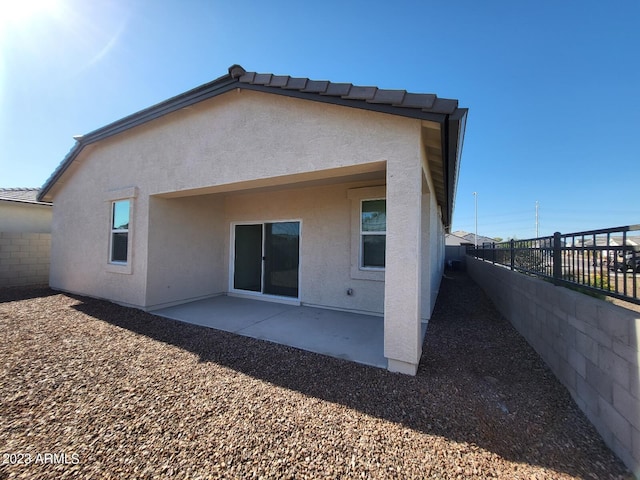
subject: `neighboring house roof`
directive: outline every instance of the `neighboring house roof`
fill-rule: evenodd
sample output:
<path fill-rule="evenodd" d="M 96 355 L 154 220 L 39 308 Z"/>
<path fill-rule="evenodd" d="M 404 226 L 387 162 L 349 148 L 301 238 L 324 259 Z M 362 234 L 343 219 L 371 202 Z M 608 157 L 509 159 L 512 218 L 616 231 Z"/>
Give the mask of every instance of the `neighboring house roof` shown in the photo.
<path fill-rule="evenodd" d="M 623 241 L 623 236 L 609 237 L 609 239 L 601 236 L 596 238 L 596 246 L 622 246 L 624 242 Z M 626 236 L 625 240 L 627 246 L 640 246 L 640 236 Z M 576 244 L 580 244 L 584 246 L 593 246 L 593 238 L 585 238 L 583 242 L 581 238 L 576 240 Z"/>
<path fill-rule="evenodd" d="M 453 232 L 453 236 L 459 237 L 463 239 L 468 243 L 475 245 L 475 234 L 464 231 L 457 231 Z M 477 240 L 478 245 L 482 245 L 485 243 L 493 243 L 497 241 L 493 238 L 487 237 L 486 236 L 478 235 Z"/>
<path fill-rule="evenodd" d="M 0 201 L 7 201 L 23 203 L 37 204 L 50 206 L 52 203 L 38 201 L 37 197 L 40 190 L 39 188 L 0 188 Z"/>
<path fill-rule="evenodd" d="M 445 235 L 445 245 L 450 246 L 473 245 L 474 245 L 474 241 L 470 242 L 467 239 L 457 235 L 455 233 L 453 234 L 449 234 Z"/>
<path fill-rule="evenodd" d="M 441 125 L 441 165 L 432 168 L 432 175 L 436 177 L 438 202 L 442 205 L 444 223 L 448 226 L 451 221 L 461 153 L 468 109 L 458 107 L 458 100 L 439 98 L 433 94 L 420 94 L 397 90 L 380 89 L 373 86 L 358 86 L 347 83 L 338 83 L 262 73 L 248 72 L 240 65 L 232 65 L 224 76 L 121 119 L 82 136 L 75 137 L 76 143 L 42 188 L 38 199 L 46 199 L 49 191 L 78 155 L 84 147 L 175 111 L 235 89 L 247 89 L 298 98 L 436 122 Z"/>

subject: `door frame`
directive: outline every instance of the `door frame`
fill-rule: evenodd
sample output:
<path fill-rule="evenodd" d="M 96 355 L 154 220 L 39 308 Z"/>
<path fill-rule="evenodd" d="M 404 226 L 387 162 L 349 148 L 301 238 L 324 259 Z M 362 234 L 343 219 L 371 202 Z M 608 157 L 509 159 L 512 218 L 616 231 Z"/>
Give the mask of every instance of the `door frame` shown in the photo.
<path fill-rule="evenodd" d="M 303 261 L 301 253 L 302 249 L 303 227 L 302 219 L 298 218 L 292 219 L 273 219 L 250 221 L 236 221 L 230 222 L 229 250 L 228 291 L 228 295 L 238 297 L 256 299 L 299 306 L 301 303 L 302 294 L 300 281 Z M 236 225 L 262 225 L 262 240 L 263 258 L 264 252 L 265 224 L 272 223 L 283 223 L 285 222 L 295 222 L 299 223 L 298 266 L 298 297 L 292 297 L 268 294 L 263 293 L 237 289 L 234 288 L 235 256 L 235 229 Z M 262 269 L 261 278 L 261 291 L 264 287 L 262 283 L 264 280 L 264 260 L 261 267 Z"/>

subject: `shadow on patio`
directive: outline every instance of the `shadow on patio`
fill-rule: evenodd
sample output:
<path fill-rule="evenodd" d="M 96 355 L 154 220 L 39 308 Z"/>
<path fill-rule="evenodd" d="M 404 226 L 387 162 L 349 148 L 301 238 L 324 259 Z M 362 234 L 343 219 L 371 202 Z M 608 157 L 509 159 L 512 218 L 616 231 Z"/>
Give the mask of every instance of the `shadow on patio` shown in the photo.
<path fill-rule="evenodd" d="M 381 368 L 387 368 L 387 361 L 384 355 L 384 319 L 380 317 L 304 306 L 296 306 L 228 296 L 221 296 L 161 309 L 149 312 L 159 316 L 293 347 L 308 351 Z M 422 323 L 422 338 L 424 339 L 427 325 Z"/>
<path fill-rule="evenodd" d="M 511 461 L 532 464 L 580 477 L 596 472 L 600 475 L 624 474 L 625 468 L 606 447 L 594 429 L 539 357 L 499 314 L 477 285 L 462 273 L 454 273 L 443 279 L 440 296 L 424 342 L 424 351 L 417 377 L 410 377 L 255 339 L 166 319 L 100 301 L 77 297 L 82 303 L 73 307 L 90 316 L 197 354 L 202 362 L 214 362 L 263 381 L 403 425 L 414 430 L 478 446 Z"/>

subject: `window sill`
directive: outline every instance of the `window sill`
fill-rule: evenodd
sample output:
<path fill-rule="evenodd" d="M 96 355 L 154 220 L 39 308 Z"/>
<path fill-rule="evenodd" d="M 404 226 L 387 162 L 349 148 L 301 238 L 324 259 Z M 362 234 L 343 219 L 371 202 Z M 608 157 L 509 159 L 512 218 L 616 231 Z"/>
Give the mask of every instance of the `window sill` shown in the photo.
<path fill-rule="evenodd" d="M 132 273 L 132 269 L 131 264 L 108 263 L 106 266 L 106 272 L 113 273 L 131 275 Z"/>
<path fill-rule="evenodd" d="M 354 279 L 375 281 L 384 282 L 385 280 L 385 269 L 369 268 L 355 267 L 351 267 L 351 278 Z"/>

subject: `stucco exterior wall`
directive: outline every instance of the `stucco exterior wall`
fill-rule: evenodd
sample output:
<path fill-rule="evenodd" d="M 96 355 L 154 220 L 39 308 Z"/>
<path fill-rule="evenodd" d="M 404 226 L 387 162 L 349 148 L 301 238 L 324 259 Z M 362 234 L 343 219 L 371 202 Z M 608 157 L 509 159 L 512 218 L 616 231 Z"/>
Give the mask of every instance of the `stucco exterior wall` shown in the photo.
<path fill-rule="evenodd" d="M 404 158 L 409 154 L 413 156 L 418 142 L 421 122 L 413 119 L 250 91 L 233 91 L 170 114 L 85 148 L 76 161 L 76 170 L 95 169 L 93 177 L 99 187 L 110 189 L 131 185 L 138 186 L 143 196 L 172 192 L 197 193 L 196 189 L 209 189 L 213 187 L 287 176 L 382 161 L 394 156 Z M 57 183 L 52 190 L 55 196 L 58 187 Z M 95 177 L 95 173 L 104 174 L 102 178 Z M 67 181 L 58 183 L 63 189 Z M 89 156 L 92 162 L 82 162 Z M 74 176 L 74 172 L 67 172 L 68 177 Z"/>
<path fill-rule="evenodd" d="M 150 198 L 146 308 L 152 309 L 164 304 L 194 298 L 230 292 L 233 267 L 231 256 L 234 223 L 257 223 L 292 220 L 301 221 L 301 237 L 300 300 L 302 304 L 382 315 L 384 311 L 384 272 L 376 278 L 364 279 L 353 275 L 353 248 L 358 248 L 359 241 L 352 242 L 354 235 L 359 238 L 357 220 L 359 216 L 359 201 L 350 198 L 349 192 L 376 191 L 382 179 L 363 182 L 351 182 L 304 188 L 288 188 L 275 191 L 246 192 L 166 199 L 155 197 Z M 426 281 L 422 297 L 425 301 L 425 319 L 430 315 L 433 306 L 429 304 L 432 294 Z M 427 227 L 423 236 L 424 245 L 427 250 L 433 236 Z M 422 272 L 428 278 L 440 271 L 436 266 L 433 273 L 427 264 Z M 428 220 L 432 212 L 429 208 L 426 215 Z M 428 191 L 423 198 L 431 198 Z M 352 295 L 347 294 L 347 289 L 352 289 Z"/>
<path fill-rule="evenodd" d="M 374 163 L 415 157 L 419 147 L 421 122 L 412 119 L 249 91 L 234 91 L 171 114 L 85 148 L 62 178 L 51 190 L 54 197 L 51 285 L 55 288 L 109 299 L 124 304 L 144 307 L 163 301 L 160 291 L 169 291 L 160 271 L 147 271 L 148 262 L 162 255 L 162 249 L 154 238 L 163 221 L 177 223 L 179 215 L 150 204 L 150 197 L 158 194 L 193 195 L 218 191 L 247 190 L 256 186 L 255 182 L 268 178 L 275 185 L 287 183 L 291 175 L 305 174 L 309 180 L 322 179 L 328 169 L 362 166 L 364 172 Z M 110 204 L 114 191 L 136 187 L 131 226 L 131 272 L 127 274 L 108 271 Z M 327 285 L 310 300 L 322 304 L 337 286 Z M 219 278 L 208 278 L 211 288 L 197 290 L 198 295 L 206 290 L 213 294 L 221 288 Z M 201 229 L 205 237 L 219 236 L 209 226 L 191 227 L 193 236 Z M 181 241 L 176 234 L 167 236 L 167 253 Z M 165 297 L 171 301 L 182 295 L 175 293 Z M 302 285 L 303 291 L 313 291 L 309 285 Z M 203 211 L 195 202 L 194 212 Z"/>
<path fill-rule="evenodd" d="M 147 262 L 147 275 L 145 308 L 155 308 L 176 302 L 219 294 L 226 291 L 226 264 L 223 257 L 227 234 L 223 217 L 224 199 L 218 196 L 204 196 L 169 199 L 151 197 L 149 203 L 149 216 Z"/>
<path fill-rule="evenodd" d="M 51 233 L 52 211 L 52 207 L 45 205 L 0 200 L 0 232 L 15 233 Z"/>
<path fill-rule="evenodd" d="M 109 265 L 109 247 L 111 216 L 111 203 L 119 191 L 130 190 L 117 174 L 118 170 L 91 160 L 76 171 L 72 182 L 66 182 L 55 198 L 52 229 L 50 284 L 55 289 L 107 299 L 121 304 L 141 307 L 145 306 L 149 198 L 139 192 L 135 198 L 131 198 L 132 218 L 130 226 L 131 246 L 131 257 L 129 273 L 120 273 Z"/>
<path fill-rule="evenodd" d="M 431 216 L 431 220 L 434 230 L 430 237 L 429 253 L 432 258 L 432 267 L 430 270 L 431 279 L 430 288 L 430 310 L 429 315 L 433 312 L 439 291 L 445 264 L 444 262 L 445 252 L 444 237 L 445 233 L 439 210 L 432 201 Z"/>
<path fill-rule="evenodd" d="M 302 189 L 290 189 L 274 192 L 229 195 L 225 199 L 225 215 L 226 237 L 231 238 L 231 222 L 253 222 L 291 220 L 301 220 L 300 261 L 300 300 L 304 304 L 379 314 L 383 314 L 384 282 L 352 278 L 350 266 L 352 229 L 351 218 L 352 202 L 348 197 L 349 189 L 370 185 L 369 183 L 349 183 Z M 229 273 L 230 260 L 230 241 L 226 241 L 225 256 Z M 353 289 L 353 295 L 346 295 L 349 288 Z"/>

